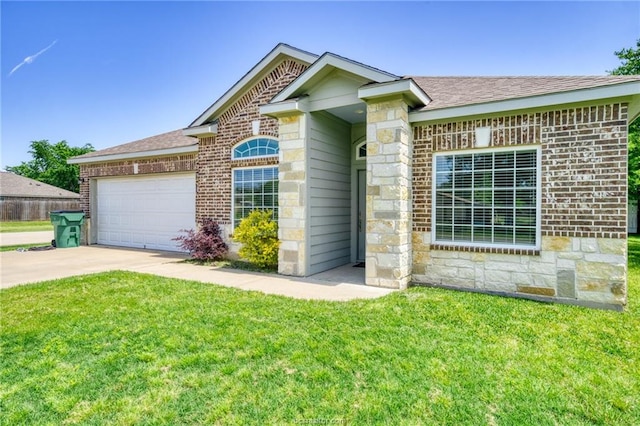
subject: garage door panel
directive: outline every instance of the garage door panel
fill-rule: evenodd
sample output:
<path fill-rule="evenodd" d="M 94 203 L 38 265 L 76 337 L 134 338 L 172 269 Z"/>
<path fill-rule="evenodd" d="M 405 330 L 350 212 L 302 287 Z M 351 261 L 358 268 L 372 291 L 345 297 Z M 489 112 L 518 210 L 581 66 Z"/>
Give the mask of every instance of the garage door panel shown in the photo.
<path fill-rule="evenodd" d="M 195 174 L 177 174 L 179 175 L 146 176 L 112 179 L 99 179 L 97 185 L 97 222 L 98 228 L 97 237 L 100 244 L 179 251 L 174 238 L 180 234 L 180 229 L 195 229 Z"/>

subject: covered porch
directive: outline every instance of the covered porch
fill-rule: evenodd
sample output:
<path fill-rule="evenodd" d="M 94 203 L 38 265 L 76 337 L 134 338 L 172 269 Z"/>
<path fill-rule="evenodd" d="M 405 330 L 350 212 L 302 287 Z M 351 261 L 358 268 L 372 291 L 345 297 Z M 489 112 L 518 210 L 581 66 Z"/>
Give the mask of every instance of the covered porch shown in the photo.
<path fill-rule="evenodd" d="M 393 288 L 405 288 L 411 278 L 411 129 L 408 118 L 409 107 L 426 105 L 430 99 L 413 82 L 327 53 L 268 104 L 261 107 L 260 113 L 278 118 L 280 150 L 279 167 L 279 273 L 285 275 L 308 276 L 358 262 L 365 262 L 365 284 Z"/>

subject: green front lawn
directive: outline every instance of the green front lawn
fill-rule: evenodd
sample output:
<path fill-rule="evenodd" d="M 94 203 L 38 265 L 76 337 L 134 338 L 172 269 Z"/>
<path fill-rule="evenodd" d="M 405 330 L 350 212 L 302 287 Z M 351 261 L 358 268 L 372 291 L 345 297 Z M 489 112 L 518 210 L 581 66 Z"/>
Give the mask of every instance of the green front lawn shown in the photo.
<path fill-rule="evenodd" d="M 25 232 L 48 231 L 53 231 L 53 224 L 49 221 L 6 221 L 4 222 L 0 222 L 0 232 Z"/>
<path fill-rule="evenodd" d="M 574 425 L 640 425 L 640 238 L 630 240 L 634 263 L 630 265 L 630 304 L 622 313 L 427 288 L 415 288 L 376 300 L 341 302 L 302 301 L 198 283 L 125 272 L 113 272 L 13 288 L 0 292 L 0 424 L 329 424 Z"/>

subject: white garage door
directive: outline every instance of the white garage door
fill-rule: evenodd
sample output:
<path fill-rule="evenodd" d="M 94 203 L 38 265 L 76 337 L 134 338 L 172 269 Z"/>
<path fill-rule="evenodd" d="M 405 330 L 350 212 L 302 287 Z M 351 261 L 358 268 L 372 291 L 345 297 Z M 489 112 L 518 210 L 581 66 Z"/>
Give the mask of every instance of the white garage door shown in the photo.
<path fill-rule="evenodd" d="M 97 184 L 97 244 L 175 251 L 179 250 L 173 238 L 181 234 L 180 229 L 195 229 L 195 174 L 175 174 L 159 176 L 142 176 L 126 178 L 98 179 Z"/>

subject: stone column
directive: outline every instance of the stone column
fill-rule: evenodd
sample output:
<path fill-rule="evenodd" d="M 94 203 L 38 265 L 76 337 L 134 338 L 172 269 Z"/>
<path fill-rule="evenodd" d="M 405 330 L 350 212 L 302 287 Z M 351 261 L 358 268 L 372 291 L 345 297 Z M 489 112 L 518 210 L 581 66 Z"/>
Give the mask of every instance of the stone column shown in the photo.
<path fill-rule="evenodd" d="M 307 275 L 306 248 L 306 240 L 308 236 L 306 230 L 307 207 L 306 136 L 306 118 L 304 114 L 279 118 L 279 190 L 278 194 L 279 214 L 279 235 L 280 243 L 278 272 L 284 275 L 303 276 Z"/>
<path fill-rule="evenodd" d="M 367 107 L 367 199 L 366 272 L 366 285 L 404 289 L 411 280 L 412 247 L 411 242 L 411 195 L 412 165 L 411 150 L 412 136 L 408 116 L 408 104 L 401 98 L 369 101 Z"/>

